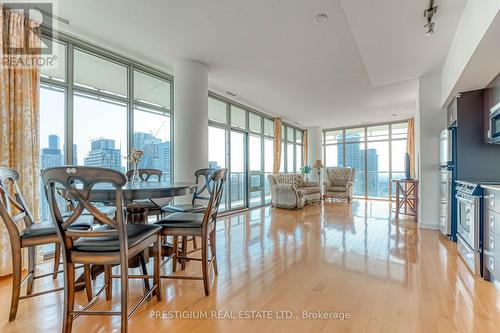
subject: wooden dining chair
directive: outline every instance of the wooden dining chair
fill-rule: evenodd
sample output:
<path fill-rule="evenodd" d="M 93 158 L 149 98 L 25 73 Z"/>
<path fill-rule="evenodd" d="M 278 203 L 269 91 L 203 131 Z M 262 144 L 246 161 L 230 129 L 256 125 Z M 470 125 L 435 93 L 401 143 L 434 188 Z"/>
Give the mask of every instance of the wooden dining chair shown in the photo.
<path fill-rule="evenodd" d="M 162 209 L 167 206 L 170 202 L 172 198 L 162 198 L 160 199 L 144 199 L 134 200 L 134 204 L 135 204 L 140 208 L 144 208 L 148 210 L 147 215 L 150 216 L 155 216 L 160 217 L 162 213 Z M 144 182 L 153 181 L 156 177 L 156 181 L 161 182 L 163 174 L 162 170 L 156 169 L 138 169 L 138 173 L 141 180 Z M 129 170 L 126 174 L 127 180 L 130 182 L 135 170 Z"/>
<path fill-rule="evenodd" d="M 212 191 L 212 184 L 213 180 L 211 176 L 217 169 L 209 168 L 203 168 L 205 169 L 200 169 L 195 172 L 195 183 L 197 187 L 193 195 L 191 203 L 165 206 L 161 210 L 166 213 L 191 212 L 195 213 L 204 212 L 208 205 L 200 203 L 200 201 L 204 201 L 208 202 Z M 202 186 L 199 186 L 201 177 Z M 207 191 L 209 196 L 206 196 L 205 191 Z"/>
<path fill-rule="evenodd" d="M 165 275 L 161 278 L 185 279 L 196 280 L 203 280 L 205 293 L 208 297 L 210 293 L 210 269 L 212 265 L 216 276 L 218 272 L 216 258 L 216 222 L 220 203 L 223 196 L 224 182 L 225 184 L 227 173 L 227 169 L 220 169 L 215 171 L 211 175 L 212 190 L 207 207 L 203 213 L 198 213 L 188 212 L 171 214 L 156 223 L 162 227 L 161 236 L 174 236 L 174 243 L 173 241 L 174 248 L 173 255 L 174 263 L 179 259 L 182 261 L 188 260 L 201 261 L 202 267 L 202 276 L 195 276 Z M 184 245 L 180 256 L 177 250 L 177 239 L 180 237 L 189 237 L 187 236 L 201 237 L 201 258 L 187 257 L 187 249 Z"/>
<path fill-rule="evenodd" d="M 19 175 L 15 170 L 7 168 L 0 167 L 0 216 L 4 223 L 10 240 L 12 261 L 12 288 L 9 321 L 13 321 L 16 317 L 20 300 L 46 294 L 52 292 L 62 290 L 62 288 L 52 289 L 34 293 L 34 284 L 37 279 L 43 278 L 51 276 L 57 278 L 58 273 L 63 272 L 58 270 L 60 258 L 58 248 L 59 242 L 54 224 L 50 223 L 36 223 L 32 214 L 28 208 L 25 200 L 18 186 Z M 49 273 L 41 275 L 36 275 L 36 247 L 54 243 L 56 246 L 54 261 L 53 271 Z M 81 217 L 74 223 L 74 228 L 84 229 L 89 229 L 92 224 L 92 218 L 88 217 Z M 23 265 L 21 252 L 23 248 L 28 248 L 28 275 L 22 280 L 22 273 Z M 87 297 L 92 294 L 90 281 L 86 280 Z M 22 286 L 27 282 L 26 295 L 21 297 L 21 292 Z M 21 232 L 18 227 L 19 220 L 22 222 Z M 86 274 L 89 272 L 89 267 L 85 266 Z"/>
<path fill-rule="evenodd" d="M 62 246 L 62 253 L 64 268 L 64 298 L 63 333 L 71 333 L 73 318 L 82 315 L 108 315 L 121 317 L 121 333 L 128 332 L 128 320 L 147 299 L 154 293 L 158 301 L 162 299 L 160 278 L 160 227 L 154 225 L 140 224 L 126 224 L 126 219 L 124 215 L 123 188 L 127 181 L 125 176 L 121 173 L 112 169 L 93 167 L 64 166 L 47 169 L 42 172 L 42 177 L 46 190 L 51 214 L 56 226 L 56 231 Z M 75 264 L 96 265 L 103 265 L 105 273 L 105 284 L 89 303 L 81 310 L 74 310 L 74 303 L 75 295 L 74 272 Z M 129 275 L 128 268 L 129 260 L 149 249 L 152 245 L 154 261 L 153 285 L 144 295 L 131 311 L 128 310 L 128 278 L 150 279 L 148 275 Z M 93 189 L 104 183 L 111 184 L 115 189 L 115 200 L 114 205 L 116 209 L 115 220 L 104 214 L 90 201 Z M 89 310 L 97 301 L 102 291 L 106 290 L 106 299 L 111 300 L 112 278 L 119 278 L 121 289 L 121 306 L 120 311 L 95 311 Z M 70 216 L 65 220 L 57 204 L 56 197 L 57 188 L 62 186 L 76 203 L 76 207 Z M 103 225 L 88 231 L 72 230 L 71 226 L 82 214 L 85 209 Z M 120 275 L 111 275 L 111 266 L 120 265 Z"/>

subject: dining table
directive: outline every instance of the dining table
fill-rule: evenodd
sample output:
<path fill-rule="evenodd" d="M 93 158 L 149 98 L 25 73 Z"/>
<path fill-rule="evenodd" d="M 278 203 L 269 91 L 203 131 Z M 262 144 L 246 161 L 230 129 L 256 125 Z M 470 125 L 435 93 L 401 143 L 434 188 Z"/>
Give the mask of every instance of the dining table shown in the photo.
<path fill-rule="evenodd" d="M 196 191 L 197 185 L 193 183 L 187 182 L 153 181 L 144 181 L 137 183 L 133 183 L 129 182 L 122 188 L 124 205 L 126 208 L 127 223 L 140 224 L 148 224 L 148 212 L 151 208 L 150 204 L 143 205 L 144 200 L 148 200 L 155 204 L 160 208 L 162 204 L 175 197 L 193 194 Z M 94 185 L 90 194 L 90 201 L 106 204 L 114 204 L 116 191 L 115 187 L 107 183 L 101 183 Z M 162 244 L 162 256 L 169 256 L 174 247 L 166 242 Z M 99 265 L 93 265 L 91 269 L 92 278 L 94 278 L 103 272 L 103 267 Z M 136 257 L 129 262 L 129 267 L 138 267 L 140 264 Z M 83 276 L 80 276 L 77 281 L 83 280 Z M 146 252 L 145 258 L 147 261 L 149 256 Z M 149 287 L 145 285 L 145 290 Z M 80 286 L 77 290 L 83 288 Z"/>

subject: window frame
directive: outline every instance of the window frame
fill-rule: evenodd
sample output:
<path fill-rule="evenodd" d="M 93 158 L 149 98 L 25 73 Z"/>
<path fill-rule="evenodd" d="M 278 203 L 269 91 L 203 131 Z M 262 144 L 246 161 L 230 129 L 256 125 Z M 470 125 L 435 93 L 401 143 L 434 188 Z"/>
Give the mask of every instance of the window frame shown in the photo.
<path fill-rule="evenodd" d="M 387 200 L 392 201 L 393 199 L 392 186 L 391 181 L 393 173 L 392 166 L 392 143 L 396 141 L 406 141 L 408 136 L 393 138 L 392 130 L 394 125 L 398 125 L 407 123 L 409 119 L 403 119 L 395 121 L 369 124 L 354 126 L 342 127 L 323 129 L 322 132 L 322 148 L 323 160 L 326 161 L 327 154 L 325 149 L 329 146 L 342 146 L 342 162 L 337 166 L 345 166 L 346 162 L 346 145 L 358 143 L 362 146 L 365 152 L 364 157 L 364 170 L 363 170 L 365 182 L 364 196 L 354 196 L 362 199 L 379 200 Z M 368 158 L 367 149 L 369 143 L 374 143 L 378 142 L 388 142 L 388 158 L 389 172 L 382 172 L 378 171 L 377 173 L 389 173 L 388 196 L 386 197 L 370 197 L 368 194 Z M 372 127 L 384 126 L 388 125 L 388 139 L 383 139 L 369 140 L 368 135 L 368 129 Z M 359 141 L 346 141 L 346 130 L 355 129 L 358 128 L 364 130 L 364 138 Z M 332 132 L 335 131 L 341 131 L 342 135 L 342 139 L 336 143 L 326 143 L 326 137 L 328 132 Z"/>
<path fill-rule="evenodd" d="M 65 45 L 66 49 L 66 62 L 65 81 L 57 80 L 41 76 L 40 80 L 42 84 L 49 85 L 65 89 L 66 93 L 65 114 L 64 140 L 66 144 L 64 149 L 65 163 L 71 164 L 73 160 L 74 126 L 74 94 L 78 93 L 127 104 L 127 156 L 134 145 L 134 111 L 136 107 L 140 107 L 150 109 L 170 117 L 170 180 L 173 181 L 174 169 L 174 142 L 175 138 L 174 127 L 174 81 L 173 76 L 152 67 L 87 42 L 75 37 L 59 31 L 56 37 L 43 32 L 44 37 Z M 123 97 L 116 95 L 87 88 L 74 84 L 74 55 L 75 49 L 125 67 L 127 71 L 127 97 Z M 170 85 L 170 108 L 139 101 L 135 101 L 134 86 L 134 71 L 168 82 Z M 128 171 L 133 167 L 129 161 L 124 165 Z"/>

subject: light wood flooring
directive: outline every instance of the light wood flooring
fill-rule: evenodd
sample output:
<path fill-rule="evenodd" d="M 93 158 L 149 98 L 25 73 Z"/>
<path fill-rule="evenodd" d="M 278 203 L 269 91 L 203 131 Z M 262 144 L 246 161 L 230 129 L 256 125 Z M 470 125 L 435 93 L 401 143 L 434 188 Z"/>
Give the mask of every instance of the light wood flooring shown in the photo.
<path fill-rule="evenodd" d="M 390 213 L 390 203 L 358 200 L 351 203 L 330 203 L 308 206 L 304 210 L 296 211 L 262 208 L 220 219 L 217 228 L 217 248 L 219 275 L 214 279 L 212 293 L 208 298 L 204 296 L 202 281 L 163 280 L 164 301 L 160 303 L 153 300 L 142 307 L 130 321 L 130 332 L 287 332 L 396 332 L 500 332 L 500 295 L 490 283 L 473 277 L 457 255 L 456 246 L 439 235 L 438 231 L 418 230 L 411 220 L 394 221 Z M 60 332 L 63 294 L 57 293 L 21 301 L 17 320 L 11 323 L 7 322 L 10 297 L 10 280 L 6 278 L 0 280 L 0 332 Z M 73 332 L 111 332 L 119 330 L 119 318 L 101 317 L 80 317 L 75 320 Z M 102 301 L 96 305 L 96 309 L 118 308 L 119 304 L 119 282 L 115 282 L 112 302 Z M 322 311 L 330 316 L 348 315 L 350 319 L 303 319 L 303 311 L 315 313 Z M 142 290 L 141 281 L 132 281 L 130 286 L 132 302 L 140 298 Z M 187 262 L 187 272 L 199 272 L 199 262 Z M 50 278 L 44 282 L 38 282 L 36 289 L 54 285 Z M 85 305 L 84 292 L 80 292 L 77 299 L 80 305 Z M 245 319 L 252 316 L 260 317 L 273 315 L 273 319 Z M 279 315 L 292 317 L 292 319 L 276 319 Z M 95 283 L 96 288 L 102 284 L 101 276 Z M 165 269 L 170 270 L 170 262 Z M 251 312 L 260 310 L 269 312 Z"/>

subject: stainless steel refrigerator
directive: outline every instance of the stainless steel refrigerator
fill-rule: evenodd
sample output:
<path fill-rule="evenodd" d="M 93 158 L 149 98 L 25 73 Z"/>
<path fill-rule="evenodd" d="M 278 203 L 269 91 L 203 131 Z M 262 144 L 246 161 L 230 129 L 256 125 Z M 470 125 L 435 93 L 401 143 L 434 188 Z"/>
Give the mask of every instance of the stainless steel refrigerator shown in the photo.
<path fill-rule="evenodd" d="M 445 236 L 450 237 L 452 234 L 452 209 L 453 187 L 452 189 L 453 181 L 453 171 L 454 167 L 453 158 L 453 131 L 445 128 L 440 135 L 440 210 L 440 230 Z"/>

